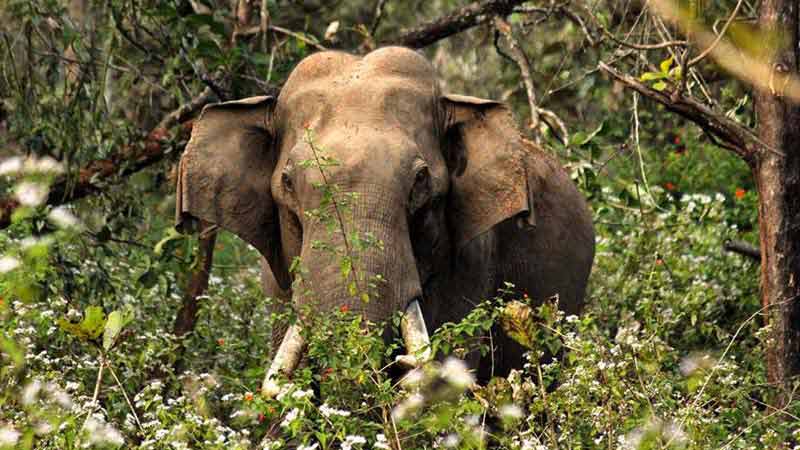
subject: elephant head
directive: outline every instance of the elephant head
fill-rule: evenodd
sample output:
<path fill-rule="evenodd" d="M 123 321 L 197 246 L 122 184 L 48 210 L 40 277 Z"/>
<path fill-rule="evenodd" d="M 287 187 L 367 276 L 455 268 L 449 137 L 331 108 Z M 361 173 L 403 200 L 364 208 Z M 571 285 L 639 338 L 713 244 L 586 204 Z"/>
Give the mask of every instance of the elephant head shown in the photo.
<path fill-rule="evenodd" d="M 345 306 L 377 323 L 394 313 L 424 302 L 424 285 L 451 263 L 451 257 L 461 247 L 499 223 L 516 216 L 524 224 L 533 222 L 522 140 L 508 109 L 498 102 L 440 93 L 434 68 L 422 55 L 408 49 L 389 46 L 360 57 L 338 52 L 323 52 L 307 57 L 294 69 L 277 98 L 258 97 L 208 106 L 196 122 L 189 143 L 180 163 L 177 198 L 178 229 L 190 228 L 193 223 L 208 222 L 235 233 L 262 253 L 281 289 L 290 290 L 294 276 L 287 268 L 297 256 L 305 268 L 300 287 L 293 288 L 292 301 L 300 306 L 314 300 L 322 310 Z M 343 277 L 342 265 L 331 259 L 330 247 L 356 253 L 353 237 L 368 235 L 382 244 L 359 247 L 351 269 L 357 289 Z M 283 350 L 301 345 L 290 329 Z M 408 346 L 418 348 L 413 336 L 406 337 Z M 320 218 L 323 212 L 334 222 L 333 233 L 329 221 Z M 369 283 L 369 302 L 362 297 Z M 276 361 L 287 356 L 279 350 Z M 424 331 L 424 322 L 415 328 Z"/>

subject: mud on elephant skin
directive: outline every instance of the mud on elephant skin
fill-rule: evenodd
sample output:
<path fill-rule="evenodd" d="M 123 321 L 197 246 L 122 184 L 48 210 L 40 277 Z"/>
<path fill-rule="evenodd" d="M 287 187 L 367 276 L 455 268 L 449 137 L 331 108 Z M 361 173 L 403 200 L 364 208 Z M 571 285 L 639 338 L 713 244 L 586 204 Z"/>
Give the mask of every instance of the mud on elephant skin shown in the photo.
<path fill-rule="evenodd" d="M 386 47 L 361 57 L 339 52 L 318 52 L 298 63 L 277 98 L 257 97 L 207 106 L 195 124 L 189 144 L 181 160 L 177 188 L 177 218 L 179 230 L 203 220 L 229 230 L 255 247 L 263 256 L 265 294 L 300 307 L 311 301 L 306 292 L 324 293 L 318 300 L 323 311 L 345 305 L 374 322 L 381 322 L 397 311 L 406 311 L 403 333 L 409 355 L 405 363 L 416 364 L 413 353 L 425 345 L 428 330 L 462 318 L 480 300 L 494 295 L 506 280 L 536 299 L 559 294 L 561 307 L 569 313 L 580 312 L 594 253 L 594 233 L 588 205 L 555 159 L 522 137 L 507 107 L 495 101 L 441 93 L 434 68 L 422 55 L 406 48 Z M 372 301 L 363 303 L 342 280 L 340 268 L 313 242 L 326 239 L 333 246 L 342 246 L 352 232 L 371 234 L 383 244 L 362 251 L 358 269 L 364 278 L 383 276 Z M 320 184 L 335 185 L 340 193 L 355 193 L 343 232 L 331 234 L 313 214 L 324 197 Z M 298 327 L 284 328 L 274 338 L 281 343 L 270 371 L 291 372 L 303 347 Z M 521 349 L 508 339 L 500 338 L 494 365 L 500 373 L 521 364 Z M 318 148 L 337 163 L 320 170 L 303 162 L 316 159 Z M 298 284 L 287 268 L 298 256 L 307 270 Z"/>

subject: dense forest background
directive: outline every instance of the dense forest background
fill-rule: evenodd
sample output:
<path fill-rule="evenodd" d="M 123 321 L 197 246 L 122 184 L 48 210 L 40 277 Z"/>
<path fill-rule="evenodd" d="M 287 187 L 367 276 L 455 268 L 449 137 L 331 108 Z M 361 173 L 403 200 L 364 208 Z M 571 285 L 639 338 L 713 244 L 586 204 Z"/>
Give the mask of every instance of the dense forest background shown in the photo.
<path fill-rule="evenodd" d="M 79 447 L 160 449 L 331 448 L 638 448 L 795 448 L 800 417 L 792 382 L 769 375 L 766 353 L 777 344 L 760 298 L 758 197 L 751 164 L 710 126 L 699 126 L 675 108 L 679 96 L 652 97 L 680 90 L 725 123 L 752 129 L 758 120 L 752 86 L 724 63 L 702 54 L 701 34 L 726 32 L 738 51 L 758 57 L 779 37 L 756 30 L 759 1 L 673 2 L 694 28 L 672 21 L 647 1 L 402 1 L 172 0 L 168 1 L 4 0 L 0 14 L 0 225 L 0 298 L 1 336 L 0 448 L 70 449 Z M 469 393 L 447 366 L 427 372 L 430 394 L 415 405 L 381 368 L 388 346 L 345 311 L 330 318 L 330 332 L 311 336 L 310 350 L 318 362 L 300 370 L 292 391 L 271 401 L 257 395 L 270 355 L 271 316 L 266 311 L 257 252 L 227 232 L 204 240 L 174 232 L 175 168 L 197 114 L 208 103 L 276 92 L 299 59 L 323 48 L 362 53 L 386 44 L 403 44 L 423 51 L 440 73 L 443 91 L 503 100 L 512 107 L 522 130 L 560 160 L 590 202 L 598 237 L 586 311 L 578 317 L 560 315 L 548 302 L 508 318 L 507 298 L 490 299 L 465 322 L 438 332 L 433 342 L 456 355 L 494 321 L 517 320 L 528 334 L 532 357 L 524 369 Z M 537 362 L 544 349 L 565 352 L 563 359 L 545 365 Z"/>

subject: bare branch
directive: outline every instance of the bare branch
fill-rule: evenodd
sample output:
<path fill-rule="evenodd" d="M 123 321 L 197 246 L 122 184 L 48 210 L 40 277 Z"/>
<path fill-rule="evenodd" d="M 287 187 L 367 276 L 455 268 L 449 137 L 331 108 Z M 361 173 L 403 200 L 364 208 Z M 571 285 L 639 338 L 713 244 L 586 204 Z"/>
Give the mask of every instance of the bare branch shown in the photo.
<path fill-rule="evenodd" d="M 539 118 L 538 107 L 536 104 L 536 95 L 532 79 L 529 59 L 513 35 L 511 25 L 500 16 L 494 18 L 494 26 L 498 34 L 502 34 L 507 42 L 510 55 L 504 55 L 504 53 L 500 48 L 498 40 L 495 38 L 495 45 L 499 53 L 505 56 L 517 65 L 526 91 L 531 116 L 529 126 L 538 136 Z"/>
<path fill-rule="evenodd" d="M 529 126 L 534 131 L 536 141 L 539 141 L 539 129 L 540 121 L 544 121 L 550 129 L 560 137 L 565 144 L 569 142 L 569 137 L 567 129 L 563 121 L 561 121 L 555 113 L 549 110 L 539 107 L 536 102 L 536 95 L 532 78 L 529 58 L 513 35 L 511 25 L 499 16 L 494 18 L 494 24 L 496 32 L 495 45 L 498 53 L 514 62 L 520 70 L 521 77 L 524 85 L 528 101 L 531 116 Z M 498 38 L 501 33 L 504 36 L 508 44 L 510 55 L 506 55 L 499 45 Z"/>
<path fill-rule="evenodd" d="M 474 2 L 460 9 L 425 24 L 412 29 L 401 35 L 384 43 L 391 43 L 412 48 L 423 48 L 445 38 L 481 24 L 489 22 L 495 16 L 505 16 L 513 12 L 514 7 L 522 4 L 526 0 L 487 0 L 482 2 Z"/>
<path fill-rule="evenodd" d="M 643 84 L 630 75 L 623 74 L 601 61 L 599 68 L 627 87 L 634 90 L 642 95 L 663 105 L 669 110 L 695 123 L 711 136 L 719 139 L 718 145 L 732 151 L 749 163 L 753 164 L 758 151 L 764 148 L 752 131 L 740 124 L 722 115 L 718 114 L 698 101 L 689 97 L 674 95 L 668 90 L 658 91 Z"/>
<path fill-rule="evenodd" d="M 722 29 L 717 36 L 717 38 L 703 51 L 697 56 L 689 61 L 686 65 L 687 67 L 691 67 L 699 62 L 712 52 L 721 41 L 728 29 L 740 10 L 744 0 L 739 0 L 736 6 L 724 25 Z"/>
<path fill-rule="evenodd" d="M 760 249 L 759 248 L 742 241 L 726 240 L 723 244 L 723 249 L 730 252 L 736 253 L 749 258 L 753 260 L 760 261 L 761 257 Z"/>

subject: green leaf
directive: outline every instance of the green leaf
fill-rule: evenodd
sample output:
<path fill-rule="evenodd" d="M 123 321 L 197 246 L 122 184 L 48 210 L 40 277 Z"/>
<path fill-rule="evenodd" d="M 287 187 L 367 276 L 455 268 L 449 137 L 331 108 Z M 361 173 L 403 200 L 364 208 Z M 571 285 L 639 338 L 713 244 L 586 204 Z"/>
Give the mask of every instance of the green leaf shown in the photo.
<path fill-rule="evenodd" d="M 354 280 L 349 283 L 348 283 L 347 287 L 349 295 L 354 296 L 357 294 L 357 287 L 355 281 L 356 280 Z"/>
<path fill-rule="evenodd" d="M 154 247 L 154 253 L 160 257 L 164 252 L 165 248 L 171 248 L 172 246 L 166 245 L 174 241 L 186 238 L 181 234 L 173 227 L 169 227 L 165 237 L 158 242 Z"/>
<path fill-rule="evenodd" d="M 671 67 L 674 61 L 674 56 L 670 56 L 669 58 L 661 62 L 660 65 L 661 72 L 666 75 Z"/>
<path fill-rule="evenodd" d="M 588 134 L 580 132 L 581 133 L 577 133 L 573 139 L 573 144 L 577 146 L 583 146 L 590 142 L 603 128 L 604 124 L 602 121 L 599 126 L 595 130 Z"/>
<path fill-rule="evenodd" d="M 346 280 L 349 276 L 352 270 L 352 262 L 351 258 L 347 257 L 344 257 L 341 259 L 340 268 L 343 279 L 345 279 Z"/>
<path fill-rule="evenodd" d="M 666 74 L 655 72 L 644 72 L 640 77 L 640 81 L 644 82 L 657 80 L 665 78 Z"/>
<path fill-rule="evenodd" d="M 134 316 L 134 312 L 132 307 L 128 306 L 121 311 L 119 310 L 115 310 L 110 313 L 104 327 L 103 340 L 103 348 L 108 351 L 112 348 L 122 330 L 127 324 L 131 322 Z"/>
<path fill-rule="evenodd" d="M 58 326 L 66 332 L 82 340 L 93 340 L 98 338 L 103 331 L 106 323 L 106 317 L 101 307 L 97 306 L 88 306 L 84 312 L 84 317 L 82 321 L 78 323 L 73 323 L 63 318 L 57 321 Z"/>
<path fill-rule="evenodd" d="M 658 91 L 662 91 L 666 89 L 668 87 L 667 86 L 666 82 L 662 81 L 658 81 L 652 85 L 652 88 Z"/>

